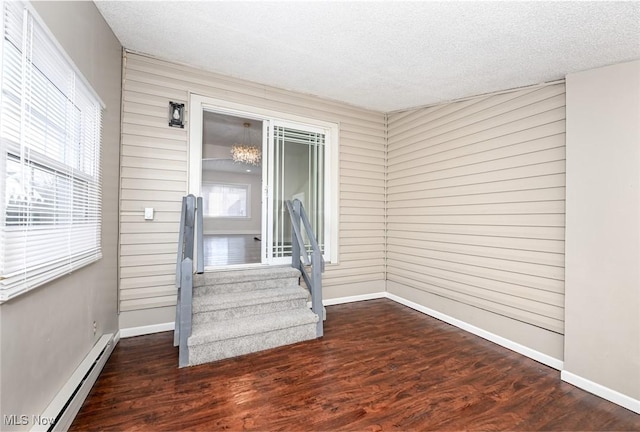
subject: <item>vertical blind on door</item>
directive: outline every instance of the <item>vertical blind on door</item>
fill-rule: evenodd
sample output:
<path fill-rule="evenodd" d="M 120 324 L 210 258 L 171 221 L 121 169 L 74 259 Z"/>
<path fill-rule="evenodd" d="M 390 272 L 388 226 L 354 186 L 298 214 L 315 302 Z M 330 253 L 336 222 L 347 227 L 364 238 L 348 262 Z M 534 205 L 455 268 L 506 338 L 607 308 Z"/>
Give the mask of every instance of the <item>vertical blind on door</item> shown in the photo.
<path fill-rule="evenodd" d="M 91 88 L 87 86 L 70 61 L 27 7 L 19 2 L 2 2 L 2 47 L 0 133 L 0 227 L 0 301 L 3 301 L 101 258 L 101 188 L 100 149 L 102 104 Z"/>

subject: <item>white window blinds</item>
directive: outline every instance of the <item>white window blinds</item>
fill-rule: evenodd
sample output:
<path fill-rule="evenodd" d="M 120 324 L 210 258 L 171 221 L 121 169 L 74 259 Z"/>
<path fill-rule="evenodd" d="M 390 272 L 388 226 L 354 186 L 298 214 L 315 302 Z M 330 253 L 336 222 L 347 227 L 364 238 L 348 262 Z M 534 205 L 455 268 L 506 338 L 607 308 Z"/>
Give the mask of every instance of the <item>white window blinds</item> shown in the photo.
<path fill-rule="evenodd" d="M 102 105 L 94 92 L 86 85 L 74 66 L 26 6 L 19 2 L 2 2 L 2 21 L 0 142 L 0 302 L 19 294 L 101 258 L 101 197 L 100 146 Z"/>

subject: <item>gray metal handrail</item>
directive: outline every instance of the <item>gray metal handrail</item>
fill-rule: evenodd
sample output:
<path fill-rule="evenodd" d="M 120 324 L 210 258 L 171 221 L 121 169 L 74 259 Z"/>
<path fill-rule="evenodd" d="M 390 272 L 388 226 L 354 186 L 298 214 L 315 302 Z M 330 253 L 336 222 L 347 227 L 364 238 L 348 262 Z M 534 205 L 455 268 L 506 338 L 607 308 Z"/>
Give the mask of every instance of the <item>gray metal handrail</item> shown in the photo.
<path fill-rule="evenodd" d="M 176 316 L 174 335 L 174 346 L 179 346 L 179 367 L 188 366 L 189 359 L 188 344 L 188 339 L 191 335 L 192 321 L 193 275 L 194 246 L 197 246 L 196 261 L 196 273 L 204 273 L 203 242 L 202 198 L 191 194 L 183 197 L 179 230 L 178 249 L 176 263 L 176 279 L 177 293 Z"/>
<path fill-rule="evenodd" d="M 312 310 L 319 318 L 316 328 L 316 337 L 323 337 L 323 325 L 324 311 L 322 301 L 322 274 L 325 269 L 325 262 L 305 210 L 300 201 L 296 199 L 294 200 L 286 200 L 285 203 L 291 219 L 292 229 L 292 266 L 300 271 L 305 282 L 311 293 L 312 306 Z M 311 259 L 309 257 L 305 243 L 302 234 L 301 223 L 309 240 L 311 248 Z M 311 275 L 308 274 L 305 267 L 311 265 Z"/>

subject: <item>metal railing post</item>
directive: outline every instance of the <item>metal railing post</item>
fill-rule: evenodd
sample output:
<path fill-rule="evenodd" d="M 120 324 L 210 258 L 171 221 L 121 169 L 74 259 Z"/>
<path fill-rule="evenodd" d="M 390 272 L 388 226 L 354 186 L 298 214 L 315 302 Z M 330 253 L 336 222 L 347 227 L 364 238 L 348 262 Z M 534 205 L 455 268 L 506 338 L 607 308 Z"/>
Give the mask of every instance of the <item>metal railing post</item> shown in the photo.
<path fill-rule="evenodd" d="M 184 241 L 184 230 L 186 214 L 186 205 L 187 198 L 186 196 L 182 198 L 181 216 L 179 228 L 178 249 L 176 264 L 176 286 L 179 286 L 181 279 L 181 267 L 184 250 L 183 251 Z"/>
<path fill-rule="evenodd" d="M 314 249 L 312 253 L 312 281 L 313 289 L 311 290 L 312 302 L 312 311 L 318 315 L 319 319 L 316 325 L 316 337 L 323 337 L 323 324 L 324 312 L 322 300 L 322 273 L 323 269 L 320 264 L 322 260 L 322 252 L 318 249 Z"/>
<path fill-rule="evenodd" d="M 198 196 L 196 206 L 196 234 L 197 256 L 196 273 L 204 273 L 204 258 L 203 235 L 203 198 Z"/>
<path fill-rule="evenodd" d="M 196 201 L 194 196 L 190 194 L 187 198 L 184 241 L 185 243 L 184 257 L 194 259 L 194 236 L 195 232 L 194 227 L 195 223 Z"/>
<path fill-rule="evenodd" d="M 178 249 L 176 267 L 176 284 L 177 288 L 176 317 L 174 333 L 174 346 L 179 346 L 179 367 L 189 366 L 189 359 L 188 340 L 191 335 L 192 327 L 192 301 L 193 297 L 194 247 L 198 247 L 196 269 L 201 274 L 204 270 L 203 248 L 202 199 L 191 194 L 183 197 L 179 230 Z"/>
<path fill-rule="evenodd" d="M 292 201 L 288 199 L 285 203 L 290 216 L 292 227 L 292 267 L 299 269 L 301 271 L 301 275 L 310 291 L 312 303 L 312 310 L 319 318 L 316 328 L 316 333 L 317 337 L 323 337 L 323 331 L 324 309 L 322 302 L 322 274 L 325 268 L 322 254 L 303 206 L 298 199 Z M 306 246 L 302 237 L 302 229 L 303 227 L 311 244 L 312 252 L 310 261 Z M 305 265 L 311 265 L 312 271 L 311 277 L 308 275 Z"/>
<path fill-rule="evenodd" d="M 178 289 L 177 294 L 176 310 L 174 336 L 174 346 L 179 346 L 180 330 L 178 324 L 180 321 L 180 288 L 182 269 L 182 261 L 184 250 L 183 251 L 184 241 L 184 230 L 186 214 L 187 198 L 186 196 L 182 198 L 181 212 L 181 216 L 179 228 L 178 249 L 176 264 L 176 285 Z"/>
<path fill-rule="evenodd" d="M 182 276 L 180 293 L 180 321 L 176 323 L 177 327 L 179 323 L 180 332 L 179 343 L 179 367 L 183 367 L 188 366 L 189 360 L 188 339 L 191 334 L 192 320 L 192 297 L 193 279 L 192 275 L 193 269 L 193 262 L 191 258 L 185 258 L 182 263 Z"/>
<path fill-rule="evenodd" d="M 297 199 L 293 203 L 293 213 L 291 213 L 291 223 L 292 225 L 291 230 L 292 252 L 292 267 L 301 270 L 300 254 L 301 254 L 300 240 L 297 235 L 298 230 L 296 230 L 296 227 L 300 227 L 300 203 Z"/>
<path fill-rule="evenodd" d="M 174 347 L 179 346 L 180 342 L 180 337 L 181 333 L 179 324 L 181 320 L 180 309 L 181 311 L 181 297 L 182 291 L 180 286 L 178 285 L 177 290 L 176 314 L 174 328 L 174 338 L 173 345 Z"/>

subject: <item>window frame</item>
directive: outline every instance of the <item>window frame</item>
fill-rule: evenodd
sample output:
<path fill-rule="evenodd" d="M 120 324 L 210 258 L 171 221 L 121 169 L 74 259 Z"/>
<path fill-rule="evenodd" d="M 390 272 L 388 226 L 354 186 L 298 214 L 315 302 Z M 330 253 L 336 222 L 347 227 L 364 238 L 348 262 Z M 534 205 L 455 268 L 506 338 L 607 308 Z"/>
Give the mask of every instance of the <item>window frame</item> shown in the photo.
<path fill-rule="evenodd" d="M 208 202 L 208 197 L 205 198 L 205 193 L 204 186 L 215 186 L 230 187 L 240 189 L 244 189 L 246 192 L 245 206 L 246 210 L 246 216 L 216 216 L 207 214 L 208 208 L 207 204 L 203 203 L 204 207 L 203 217 L 211 219 L 240 220 L 247 220 L 251 219 L 251 184 L 241 183 L 218 182 L 214 181 L 204 181 L 202 184 L 203 188 L 202 193 L 203 201 Z"/>
<path fill-rule="evenodd" d="M 102 132 L 104 103 L 29 2 L 0 0 L 2 12 L 0 50 L 0 108 L 5 98 L 12 98 L 14 110 L 0 111 L 0 121 L 6 125 L 0 132 L 0 240 L 0 304 L 81 268 L 102 258 Z M 19 211 L 17 219 L 9 220 L 9 172 L 15 176 L 14 189 L 21 192 L 22 199 L 16 199 L 13 208 Z M 7 27 L 7 17 L 12 17 L 12 26 Z M 16 81 L 20 87 L 9 88 Z"/>

